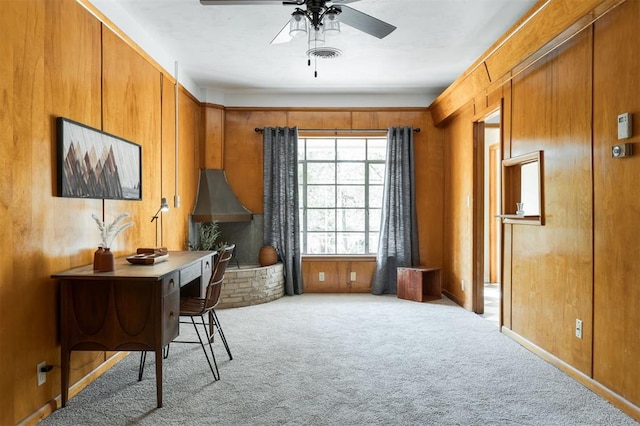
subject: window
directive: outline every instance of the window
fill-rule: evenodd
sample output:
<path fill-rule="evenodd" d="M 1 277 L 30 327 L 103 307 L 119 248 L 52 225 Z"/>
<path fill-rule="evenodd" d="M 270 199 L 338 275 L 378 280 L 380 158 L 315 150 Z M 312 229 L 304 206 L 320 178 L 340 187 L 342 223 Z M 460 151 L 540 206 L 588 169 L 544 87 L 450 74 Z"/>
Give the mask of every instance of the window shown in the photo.
<path fill-rule="evenodd" d="M 338 255 L 375 254 L 377 250 L 383 192 L 386 150 L 386 137 L 354 138 L 304 138 L 300 137 L 298 150 L 299 196 L 300 203 L 301 241 L 303 254 L 334 254 Z"/>

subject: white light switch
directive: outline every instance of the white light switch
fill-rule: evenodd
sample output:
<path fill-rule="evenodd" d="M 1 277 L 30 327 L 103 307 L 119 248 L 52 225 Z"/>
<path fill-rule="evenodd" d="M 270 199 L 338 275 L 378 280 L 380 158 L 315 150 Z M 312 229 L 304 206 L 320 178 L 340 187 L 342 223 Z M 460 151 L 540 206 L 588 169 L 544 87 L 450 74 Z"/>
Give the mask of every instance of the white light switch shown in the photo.
<path fill-rule="evenodd" d="M 320 282 L 326 281 L 325 280 L 325 273 L 323 272 L 319 272 L 319 278 L 318 278 Z"/>
<path fill-rule="evenodd" d="M 356 281 L 356 272 L 352 271 L 351 273 L 350 271 L 350 281 Z"/>

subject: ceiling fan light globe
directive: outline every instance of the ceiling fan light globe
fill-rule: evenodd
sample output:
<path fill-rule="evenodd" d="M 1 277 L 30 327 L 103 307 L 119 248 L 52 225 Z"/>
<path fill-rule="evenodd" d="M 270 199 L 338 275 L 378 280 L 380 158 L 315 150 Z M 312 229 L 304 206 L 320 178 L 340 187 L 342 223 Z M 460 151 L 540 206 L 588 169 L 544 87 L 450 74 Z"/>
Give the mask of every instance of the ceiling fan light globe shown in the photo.
<path fill-rule="evenodd" d="M 292 14 L 289 25 L 289 35 L 293 38 L 298 38 L 304 36 L 307 32 L 307 20 L 306 16 L 302 10 L 298 9 Z"/>
<path fill-rule="evenodd" d="M 323 21 L 323 25 L 322 30 L 324 34 L 328 36 L 332 36 L 336 35 L 340 33 L 340 24 L 338 20 L 336 19 L 327 19 L 326 16 Z"/>
<path fill-rule="evenodd" d="M 325 36 L 323 31 L 321 30 L 314 30 L 308 32 L 308 41 L 309 45 L 323 45 L 325 41 Z"/>
<path fill-rule="evenodd" d="M 289 34 L 292 38 L 301 38 L 307 33 L 306 29 L 290 29 Z"/>

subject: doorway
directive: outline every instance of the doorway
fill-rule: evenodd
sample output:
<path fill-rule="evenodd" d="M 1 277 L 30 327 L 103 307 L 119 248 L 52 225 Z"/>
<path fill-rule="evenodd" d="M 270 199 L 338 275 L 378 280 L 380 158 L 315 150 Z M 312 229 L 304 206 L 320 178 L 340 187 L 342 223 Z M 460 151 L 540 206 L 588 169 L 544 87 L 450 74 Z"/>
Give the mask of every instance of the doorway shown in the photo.
<path fill-rule="evenodd" d="M 502 140 L 501 109 L 497 108 L 479 121 L 475 123 L 476 147 L 476 174 L 475 191 L 478 201 L 476 209 L 474 222 L 477 226 L 474 232 L 476 259 L 474 263 L 476 267 L 474 285 L 476 303 L 474 303 L 476 312 L 486 319 L 492 321 L 497 327 L 501 327 L 501 230 L 502 226 L 501 220 L 498 216 L 501 212 L 501 152 Z"/>
<path fill-rule="evenodd" d="M 485 216 L 484 225 L 485 229 L 484 248 L 485 255 L 484 270 L 484 310 L 483 317 L 493 322 L 500 327 L 501 284 L 500 274 L 501 268 L 500 256 L 501 250 L 501 220 L 498 216 L 501 212 L 500 206 L 501 202 L 501 134 L 500 111 L 498 110 L 485 118 L 484 134 L 485 166 L 485 193 L 484 202 Z"/>

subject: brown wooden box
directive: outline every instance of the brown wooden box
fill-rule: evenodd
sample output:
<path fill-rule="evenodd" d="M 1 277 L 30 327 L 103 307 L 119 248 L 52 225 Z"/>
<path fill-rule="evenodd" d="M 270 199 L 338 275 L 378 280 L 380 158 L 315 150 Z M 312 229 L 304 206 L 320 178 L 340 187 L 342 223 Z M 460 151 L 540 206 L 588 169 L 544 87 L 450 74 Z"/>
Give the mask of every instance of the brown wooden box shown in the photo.
<path fill-rule="evenodd" d="M 427 301 L 437 300 L 441 298 L 441 287 L 440 268 L 408 267 L 397 267 L 397 298 L 422 302 Z"/>

